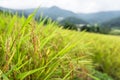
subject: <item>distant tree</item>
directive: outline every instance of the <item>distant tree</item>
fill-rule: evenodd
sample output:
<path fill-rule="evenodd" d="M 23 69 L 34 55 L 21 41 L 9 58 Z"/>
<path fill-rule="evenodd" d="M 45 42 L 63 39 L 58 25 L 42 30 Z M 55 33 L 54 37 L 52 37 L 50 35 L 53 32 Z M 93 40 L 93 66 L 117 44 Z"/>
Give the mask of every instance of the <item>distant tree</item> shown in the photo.
<path fill-rule="evenodd" d="M 95 32 L 100 32 L 100 27 L 98 26 L 95 27 Z"/>
<path fill-rule="evenodd" d="M 0 9 L 0 13 L 3 13 L 2 9 L 1 11 Z"/>
<path fill-rule="evenodd" d="M 97 25 L 85 25 L 81 27 L 81 31 L 93 32 L 97 33 L 100 32 L 100 27 Z"/>
<path fill-rule="evenodd" d="M 93 28 L 93 32 L 97 32 L 96 33 L 100 32 L 100 26 L 97 24 L 95 24 L 91 27 Z"/>
<path fill-rule="evenodd" d="M 90 27 L 86 26 L 88 25 L 85 25 L 81 26 L 81 31 L 86 31 L 90 32 Z"/>
<path fill-rule="evenodd" d="M 63 25 L 65 29 L 73 30 L 77 30 L 77 28 L 75 24 L 69 22 L 65 22 Z"/>
<path fill-rule="evenodd" d="M 100 29 L 100 33 L 107 34 L 109 34 L 110 30 L 111 32 L 111 27 L 105 26 L 101 26 Z"/>

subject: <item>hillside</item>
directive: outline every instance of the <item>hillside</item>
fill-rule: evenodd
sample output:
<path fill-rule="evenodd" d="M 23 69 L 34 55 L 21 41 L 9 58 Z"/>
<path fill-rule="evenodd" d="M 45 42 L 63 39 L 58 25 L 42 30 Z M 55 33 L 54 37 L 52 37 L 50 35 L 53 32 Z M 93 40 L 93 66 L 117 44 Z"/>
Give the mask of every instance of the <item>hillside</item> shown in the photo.
<path fill-rule="evenodd" d="M 68 17 L 64 19 L 59 23 L 62 23 L 63 24 L 67 22 L 75 24 L 89 24 L 87 22 L 81 19 L 74 17 Z"/>
<path fill-rule="evenodd" d="M 78 14 L 80 18 L 84 19 L 85 20 L 90 23 L 103 23 L 112 19 L 120 17 L 120 11 L 108 11 L 104 12 L 99 12 L 95 13 L 83 14 L 80 13 Z"/>
<path fill-rule="evenodd" d="M 103 25 L 111 27 L 120 27 L 120 17 L 116 18 L 115 18 L 106 22 L 103 23 Z"/>
<path fill-rule="evenodd" d="M 55 6 L 45 9 L 42 11 L 44 15 L 52 18 L 53 19 L 57 20 L 57 18 L 62 17 L 64 18 L 73 16 L 74 17 L 77 15 L 71 11 L 66 11 L 68 10 L 61 9 Z"/>
<path fill-rule="evenodd" d="M 87 13 L 75 13 L 71 11 L 62 9 L 56 6 L 53 6 L 49 8 L 45 7 L 41 7 L 38 11 L 36 15 L 36 17 L 39 17 L 41 14 L 42 12 L 43 16 L 51 17 L 53 20 L 58 20 L 58 18 L 60 18 L 64 19 L 68 17 L 75 17 L 83 20 L 87 22 L 92 24 L 96 23 L 100 23 L 100 24 L 110 20 L 116 18 L 120 17 L 120 11 L 109 11 L 103 12 L 91 13 L 85 14 Z M 35 10 L 35 8 L 31 9 L 17 10 L 11 9 L 0 7 L 0 10 L 11 11 L 13 13 L 17 12 L 21 15 L 22 15 L 24 11 L 24 14 L 26 17 Z"/>
<path fill-rule="evenodd" d="M 65 10 L 55 6 L 49 8 L 43 7 L 42 7 L 37 11 L 36 16 L 37 17 L 39 17 L 42 13 L 44 17 L 45 16 L 52 18 L 53 20 L 57 20 L 57 18 L 62 17 L 64 18 L 74 16 L 75 18 L 76 14 L 71 11 Z M 32 13 L 35 9 L 36 8 L 31 9 L 19 10 L 10 9 L 6 8 L 0 7 L 1 10 L 10 11 L 14 13 L 17 12 L 20 14 L 22 14 L 23 11 L 25 15 L 26 16 L 27 16 Z"/>

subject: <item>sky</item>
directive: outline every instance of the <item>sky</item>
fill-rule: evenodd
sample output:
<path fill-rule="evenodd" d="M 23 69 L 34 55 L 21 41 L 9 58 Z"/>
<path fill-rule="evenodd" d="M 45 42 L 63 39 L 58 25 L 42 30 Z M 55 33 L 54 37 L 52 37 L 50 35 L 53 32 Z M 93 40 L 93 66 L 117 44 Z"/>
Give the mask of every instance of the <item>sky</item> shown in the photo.
<path fill-rule="evenodd" d="M 36 8 L 40 6 L 41 7 L 46 7 L 57 6 L 64 9 L 72 11 L 76 13 L 90 13 L 103 11 L 107 11 L 120 10 L 120 0 L 0 0 L 0 6 L 3 7 L 15 9 L 23 9 L 32 8 Z"/>

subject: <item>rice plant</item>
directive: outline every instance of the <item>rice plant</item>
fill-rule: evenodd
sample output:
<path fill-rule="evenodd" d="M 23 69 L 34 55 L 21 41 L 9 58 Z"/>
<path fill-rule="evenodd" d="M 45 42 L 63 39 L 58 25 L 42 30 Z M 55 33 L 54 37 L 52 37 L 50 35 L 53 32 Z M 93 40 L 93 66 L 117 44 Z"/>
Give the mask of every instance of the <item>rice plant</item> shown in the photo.
<path fill-rule="evenodd" d="M 87 67 L 91 68 L 92 64 L 91 60 L 89 59 L 84 59 L 89 55 L 82 55 L 78 56 L 73 52 L 78 50 L 76 46 L 78 42 L 74 43 L 74 41 L 68 41 L 75 35 L 71 35 L 71 37 L 68 37 L 69 33 L 64 32 L 61 28 L 58 28 L 56 23 L 55 22 L 51 22 L 51 20 L 46 24 L 48 25 L 44 25 L 44 20 L 40 21 L 40 23 L 38 23 L 33 19 L 34 14 L 29 15 L 29 17 L 27 18 L 23 17 L 25 16 L 20 17 L 16 15 L 8 15 L 0 14 L 1 18 L 0 23 L 0 49 L 0 74 L 0 78 L 4 80 L 51 80 L 58 79 L 67 80 L 74 79 L 74 77 L 77 77 L 87 79 L 87 74 L 89 73 L 89 69 Z M 80 70 L 78 72 L 78 69 L 82 69 Z M 77 76 L 79 75 L 84 75 L 82 76 Z"/>
<path fill-rule="evenodd" d="M 0 79 L 3 80 L 102 80 L 113 80 L 119 80 L 120 78 L 120 53 L 119 55 L 120 49 L 120 40 L 119 36 L 115 36 L 96 34 L 92 33 L 80 32 L 65 30 L 61 28 L 59 28 L 57 23 L 53 22 L 49 19 L 48 23 L 45 26 L 44 23 L 45 19 L 40 19 L 37 23 L 34 19 L 34 13 L 27 18 L 23 17 L 25 16 L 20 17 L 16 14 L 17 15 L 12 15 L 4 13 L 0 13 Z"/>

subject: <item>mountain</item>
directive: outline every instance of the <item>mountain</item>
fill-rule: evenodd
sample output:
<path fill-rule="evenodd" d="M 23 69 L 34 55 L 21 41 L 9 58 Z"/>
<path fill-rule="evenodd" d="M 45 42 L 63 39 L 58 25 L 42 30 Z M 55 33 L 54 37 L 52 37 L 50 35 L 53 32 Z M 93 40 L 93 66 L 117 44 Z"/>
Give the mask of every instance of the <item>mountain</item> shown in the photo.
<path fill-rule="evenodd" d="M 120 27 L 120 17 L 116 18 L 115 18 L 106 22 L 105 22 L 101 25 L 112 27 Z"/>
<path fill-rule="evenodd" d="M 120 17 L 120 11 L 109 11 L 103 12 L 91 13 L 85 14 L 87 13 L 75 13 L 71 11 L 65 10 L 55 6 L 49 8 L 43 7 L 41 7 L 36 14 L 36 18 L 40 18 L 39 17 L 42 13 L 44 18 L 44 16 L 50 17 L 54 20 L 60 20 L 60 21 L 65 19 L 68 18 L 67 20 L 70 18 L 68 17 L 72 17 L 74 21 L 76 19 L 73 18 L 75 18 L 80 19 L 84 21 L 92 24 L 99 23 L 101 24 L 108 21 L 113 19 L 116 18 Z M 26 17 L 36 9 L 32 8 L 34 9 L 29 9 L 19 10 L 11 9 L 0 7 L 0 10 L 12 12 L 13 13 L 18 12 L 20 16 L 21 14 L 22 16 L 23 12 Z M 75 21 L 76 22 L 78 20 Z"/>
<path fill-rule="evenodd" d="M 47 8 L 42 8 L 38 11 L 38 15 L 41 11 L 45 16 L 51 17 L 53 19 L 57 20 L 57 18 L 61 17 L 62 18 L 71 17 L 72 16 L 76 17 L 77 15 L 71 11 L 66 10 L 58 8 L 59 7 L 54 6 L 53 7 Z"/>
<path fill-rule="evenodd" d="M 61 17 L 61 18 L 72 17 L 70 16 L 77 17 L 77 16 L 74 12 L 62 9 L 55 6 L 48 8 L 43 7 L 38 10 L 36 15 L 37 17 L 41 15 L 39 14 L 43 14 L 43 16 L 51 17 L 52 19 L 56 20 Z M 9 9 L 0 7 L 0 10 L 9 11 L 15 13 L 13 12 L 17 12 L 21 14 L 22 14 L 23 11 L 26 16 L 33 12 L 35 9 L 34 8 L 32 9 L 19 10 Z"/>
<path fill-rule="evenodd" d="M 102 23 L 110 20 L 115 18 L 120 17 L 120 11 L 107 11 L 105 12 L 99 12 L 95 13 L 83 14 L 79 13 L 78 15 L 79 17 L 84 19 L 85 20 L 90 23 Z"/>

